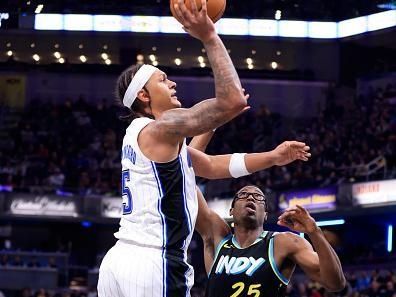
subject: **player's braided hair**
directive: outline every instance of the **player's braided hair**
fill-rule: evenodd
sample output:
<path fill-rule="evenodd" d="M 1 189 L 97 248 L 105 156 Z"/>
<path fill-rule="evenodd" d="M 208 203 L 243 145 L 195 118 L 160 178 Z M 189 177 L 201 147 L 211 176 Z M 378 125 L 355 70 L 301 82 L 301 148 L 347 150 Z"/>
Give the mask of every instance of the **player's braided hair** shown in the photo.
<path fill-rule="evenodd" d="M 130 122 L 134 119 L 142 115 L 143 113 L 143 103 L 139 100 L 135 100 L 131 107 L 132 108 L 125 107 L 123 104 L 123 98 L 126 92 L 128 87 L 137 71 L 139 70 L 142 65 L 132 65 L 122 72 L 120 76 L 118 77 L 115 90 L 116 104 L 122 109 L 122 113 L 119 115 L 119 119 L 125 121 Z M 146 115 L 144 116 L 153 117 L 150 115 Z"/>

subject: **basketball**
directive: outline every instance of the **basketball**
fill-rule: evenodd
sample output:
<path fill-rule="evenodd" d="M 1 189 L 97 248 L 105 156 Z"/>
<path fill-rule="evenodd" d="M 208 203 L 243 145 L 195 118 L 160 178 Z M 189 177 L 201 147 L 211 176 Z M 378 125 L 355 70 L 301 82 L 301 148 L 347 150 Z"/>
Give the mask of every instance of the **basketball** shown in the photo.
<path fill-rule="evenodd" d="M 214 23 L 218 21 L 222 16 L 225 10 L 226 4 L 226 0 L 207 0 L 207 11 L 208 15 Z M 170 0 L 170 7 L 172 15 L 177 19 L 177 17 L 173 7 L 175 3 L 179 0 Z M 188 9 L 191 9 L 191 5 L 190 0 L 184 0 L 185 3 Z M 201 9 L 201 0 L 195 0 L 197 5 L 198 9 Z"/>

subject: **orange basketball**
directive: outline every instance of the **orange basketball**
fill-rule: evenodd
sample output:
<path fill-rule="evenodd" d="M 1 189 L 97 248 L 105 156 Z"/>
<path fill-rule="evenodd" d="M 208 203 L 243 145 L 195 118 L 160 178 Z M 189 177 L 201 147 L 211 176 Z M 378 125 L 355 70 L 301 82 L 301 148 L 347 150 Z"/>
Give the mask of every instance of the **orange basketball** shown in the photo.
<path fill-rule="evenodd" d="M 207 4 L 207 9 L 208 15 L 212 20 L 214 23 L 218 21 L 222 16 L 225 10 L 226 4 L 226 0 L 206 0 Z M 172 15 L 177 19 L 177 17 L 174 10 L 174 3 L 177 3 L 178 0 L 170 0 L 170 7 Z M 191 9 L 191 5 L 190 1 L 193 1 L 191 0 L 184 0 L 185 3 L 188 9 Z M 198 9 L 201 9 L 201 0 L 195 0 L 197 5 Z"/>

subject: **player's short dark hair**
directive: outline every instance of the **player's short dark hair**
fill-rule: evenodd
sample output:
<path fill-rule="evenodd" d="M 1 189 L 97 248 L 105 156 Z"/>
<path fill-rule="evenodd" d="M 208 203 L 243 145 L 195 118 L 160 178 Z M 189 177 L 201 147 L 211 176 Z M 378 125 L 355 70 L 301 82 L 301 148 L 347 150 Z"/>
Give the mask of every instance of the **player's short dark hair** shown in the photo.
<path fill-rule="evenodd" d="M 116 105 L 122 109 L 120 116 L 119 114 L 119 119 L 125 121 L 130 122 L 139 116 L 138 112 L 142 112 L 143 108 L 141 100 L 135 100 L 130 109 L 123 104 L 123 99 L 128 87 L 137 71 L 141 68 L 142 65 L 137 64 L 129 67 L 121 73 L 117 80 L 115 91 L 115 97 Z"/>

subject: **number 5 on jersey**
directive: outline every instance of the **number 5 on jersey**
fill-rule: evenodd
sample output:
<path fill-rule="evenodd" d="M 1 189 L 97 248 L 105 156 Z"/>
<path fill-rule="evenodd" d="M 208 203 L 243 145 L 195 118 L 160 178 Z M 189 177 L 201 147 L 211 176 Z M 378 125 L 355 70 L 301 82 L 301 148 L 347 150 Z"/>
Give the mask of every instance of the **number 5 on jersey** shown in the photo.
<path fill-rule="evenodd" d="M 126 170 L 122 171 L 122 188 L 123 208 L 123 215 L 126 215 L 131 213 L 133 208 L 132 197 L 131 192 L 126 183 L 130 181 L 130 174 L 129 170 Z M 125 195 L 127 199 L 125 203 L 125 197 L 124 199 Z"/>

